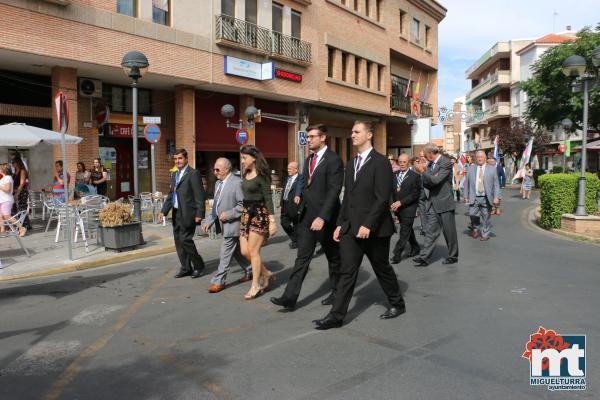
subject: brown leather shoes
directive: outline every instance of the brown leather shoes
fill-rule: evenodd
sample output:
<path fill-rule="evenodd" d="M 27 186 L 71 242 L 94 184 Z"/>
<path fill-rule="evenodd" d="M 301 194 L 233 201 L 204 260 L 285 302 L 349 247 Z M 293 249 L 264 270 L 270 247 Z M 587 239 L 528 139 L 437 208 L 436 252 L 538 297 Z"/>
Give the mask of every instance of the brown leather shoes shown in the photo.
<path fill-rule="evenodd" d="M 490 240 L 490 237 L 483 237 L 483 235 L 480 239 L 480 241 L 486 241 Z"/>
<path fill-rule="evenodd" d="M 478 230 L 473 230 L 472 235 L 473 238 L 476 239 L 480 237 L 480 234 Z"/>
<path fill-rule="evenodd" d="M 213 284 L 209 286 L 208 291 L 210 293 L 217 293 L 225 289 L 225 285 Z"/>

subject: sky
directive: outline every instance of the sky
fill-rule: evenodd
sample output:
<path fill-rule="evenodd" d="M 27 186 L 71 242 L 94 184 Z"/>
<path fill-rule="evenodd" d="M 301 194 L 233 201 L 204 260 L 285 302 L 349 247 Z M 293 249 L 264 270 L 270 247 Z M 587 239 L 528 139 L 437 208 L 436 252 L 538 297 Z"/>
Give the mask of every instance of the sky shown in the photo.
<path fill-rule="evenodd" d="M 465 94 L 471 85 L 465 78 L 465 72 L 480 56 L 497 42 L 515 39 L 535 39 L 550 33 L 564 31 L 567 25 L 571 25 L 574 31 L 578 31 L 587 26 L 595 27 L 600 20 L 600 0 L 482 0 L 478 1 L 468 0 L 437 0 L 448 10 L 445 19 L 440 23 L 438 35 L 439 49 L 439 71 L 438 75 L 439 105 L 451 108 L 454 99 Z M 442 127 L 439 123 L 433 130 L 433 137 L 442 137 Z"/>

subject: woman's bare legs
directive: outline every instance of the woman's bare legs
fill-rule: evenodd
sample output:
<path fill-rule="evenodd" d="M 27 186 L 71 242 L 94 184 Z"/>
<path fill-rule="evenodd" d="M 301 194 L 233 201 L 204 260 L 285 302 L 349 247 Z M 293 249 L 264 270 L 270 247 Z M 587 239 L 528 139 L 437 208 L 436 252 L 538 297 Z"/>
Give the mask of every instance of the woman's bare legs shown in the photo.
<path fill-rule="evenodd" d="M 260 252 L 264 238 L 263 236 L 255 232 L 250 232 L 247 241 L 247 251 L 250 256 L 249 260 L 251 264 L 253 276 L 252 281 L 252 285 L 245 297 L 250 299 L 255 297 L 262 290 L 261 281 L 261 273 L 264 267 L 262 263 Z"/>

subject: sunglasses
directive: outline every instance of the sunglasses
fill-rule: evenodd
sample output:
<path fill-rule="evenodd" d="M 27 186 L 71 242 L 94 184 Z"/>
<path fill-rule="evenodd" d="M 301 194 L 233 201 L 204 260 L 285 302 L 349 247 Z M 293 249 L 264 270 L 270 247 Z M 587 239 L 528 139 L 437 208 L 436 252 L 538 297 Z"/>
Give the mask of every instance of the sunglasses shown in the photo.
<path fill-rule="evenodd" d="M 219 171 L 220 173 L 220 169 L 218 168 L 214 168 L 213 171 L 218 173 Z"/>

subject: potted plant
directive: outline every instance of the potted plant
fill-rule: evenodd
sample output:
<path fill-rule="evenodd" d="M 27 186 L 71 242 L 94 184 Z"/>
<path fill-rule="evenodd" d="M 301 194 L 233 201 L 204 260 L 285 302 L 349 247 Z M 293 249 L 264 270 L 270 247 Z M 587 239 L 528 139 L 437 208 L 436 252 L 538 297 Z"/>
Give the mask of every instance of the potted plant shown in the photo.
<path fill-rule="evenodd" d="M 141 223 L 133 221 L 131 205 L 113 202 L 104 207 L 99 213 L 99 220 L 101 239 L 102 243 L 106 249 L 111 250 L 119 251 L 131 250 L 143 243 L 141 228 Z"/>

